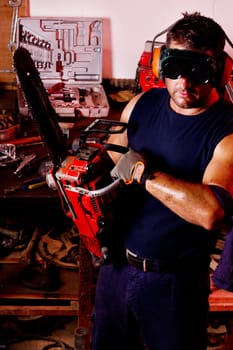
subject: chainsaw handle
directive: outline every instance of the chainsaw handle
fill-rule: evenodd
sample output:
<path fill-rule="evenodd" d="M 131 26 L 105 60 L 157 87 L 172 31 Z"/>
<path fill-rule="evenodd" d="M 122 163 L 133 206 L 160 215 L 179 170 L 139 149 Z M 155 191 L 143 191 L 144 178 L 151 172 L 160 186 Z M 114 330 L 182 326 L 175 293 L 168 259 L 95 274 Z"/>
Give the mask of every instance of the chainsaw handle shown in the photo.
<path fill-rule="evenodd" d="M 74 187 L 68 184 L 64 186 L 67 191 L 69 191 L 77 193 L 91 197 L 97 197 L 102 196 L 108 193 L 119 186 L 122 182 L 122 179 L 118 178 L 117 178 L 110 184 L 100 189 L 96 190 L 91 190 L 81 187 L 77 187 L 79 186 Z"/>
<path fill-rule="evenodd" d="M 119 121 L 113 120 L 107 120 L 109 119 L 104 120 L 100 119 L 96 119 L 88 126 L 84 129 L 80 136 L 79 142 L 79 146 L 80 146 L 86 142 L 86 140 L 87 136 L 93 133 L 97 133 L 98 134 L 102 133 L 107 134 L 115 134 L 122 133 L 127 127 L 127 123 Z M 110 127 L 113 126 L 120 126 L 120 128 L 116 130 L 108 129 L 101 129 L 100 126 L 103 125 L 101 126 L 105 125 Z"/>

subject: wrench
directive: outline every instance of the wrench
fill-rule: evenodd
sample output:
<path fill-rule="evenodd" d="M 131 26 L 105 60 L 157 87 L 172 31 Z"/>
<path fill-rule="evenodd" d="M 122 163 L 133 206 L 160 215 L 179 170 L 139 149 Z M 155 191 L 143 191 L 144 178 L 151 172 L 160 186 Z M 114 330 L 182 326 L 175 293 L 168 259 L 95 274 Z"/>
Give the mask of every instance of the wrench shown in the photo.
<path fill-rule="evenodd" d="M 11 30 L 10 41 L 8 45 L 8 49 L 11 51 L 13 51 L 14 47 L 15 49 L 17 45 L 17 26 L 18 14 L 18 10 L 21 5 L 22 0 L 9 0 L 9 6 L 13 7 L 12 8 L 12 17 Z"/>
<path fill-rule="evenodd" d="M 32 154 L 25 155 L 24 154 L 21 162 L 17 168 L 14 172 L 14 174 L 20 176 L 20 172 L 21 173 L 23 168 L 27 166 L 35 157 L 36 159 L 36 154 L 34 153 L 30 153 Z"/>

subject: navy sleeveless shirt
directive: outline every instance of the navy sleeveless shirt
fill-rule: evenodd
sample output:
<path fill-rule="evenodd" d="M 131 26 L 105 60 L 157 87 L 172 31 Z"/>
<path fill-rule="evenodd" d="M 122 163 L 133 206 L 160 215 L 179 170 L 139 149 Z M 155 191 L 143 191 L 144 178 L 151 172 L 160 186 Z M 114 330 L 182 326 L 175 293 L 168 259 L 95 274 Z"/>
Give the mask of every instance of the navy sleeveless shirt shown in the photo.
<path fill-rule="evenodd" d="M 223 101 L 219 101 L 208 110 L 198 115 L 186 116 L 175 113 L 169 106 L 169 96 L 166 89 L 153 88 L 143 94 L 135 106 L 131 114 L 128 125 L 128 137 L 129 147 L 137 151 L 141 151 L 148 155 L 153 163 L 153 167 L 185 180 L 198 183 L 202 182 L 204 172 L 213 155 L 216 145 L 227 135 L 233 132 L 233 113 L 231 109 L 226 107 Z M 200 227 L 187 222 L 170 210 L 146 191 L 137 185 L 126 186 L 124 199 L 122 203 L 125 211 L 121 218 L 126 223 L 120 229 L 124 246 L 144 258 L 152 258 L 168 259 L 208 253 L 214 236 L 213 232 L 208 231 Z"/>

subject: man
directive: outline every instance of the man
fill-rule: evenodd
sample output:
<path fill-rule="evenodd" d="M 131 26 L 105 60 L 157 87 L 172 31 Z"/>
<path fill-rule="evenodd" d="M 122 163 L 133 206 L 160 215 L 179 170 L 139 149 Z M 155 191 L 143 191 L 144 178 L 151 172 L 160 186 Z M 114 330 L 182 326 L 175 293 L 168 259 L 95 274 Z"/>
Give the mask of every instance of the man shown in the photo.
<path fill-rule="evenodd" d="M 110 137 L 109 142 L 128 147 L 129 151 L 124 155 L 113 152 L 109 153 L 116 165 L 112 171 L 112 176 L 121 178 L 125 184 L 121 190 L 119 201 L 119 214 L 114 225 L 112 241 L 109 247 L 109 257 L 101 267 L 99 273 L 96 294 L 92 346 L 92 350 L 137 350 L 146 348 L 148 350 L 204 350 L 207 345 L 206 333 L 207 329 L 209 282 L 209 255 L 216 239 L 217 232 L 228 229 L 233 191 L 233 109 L 222 99 L 221 95 L 225 56 L 224 52 L 225 34 L 221 27 L 213 20 L 198 13 L 186 14 L 167 32 L 166 48 L 162 48 L 160 59 L 160 71 L 165 83 L 166 89 L 154 88 L 137 96 L 129 102 L 122 114 L 121 121 L 128 123 L 127 132 L 119 135 L 115 134 Z"/>

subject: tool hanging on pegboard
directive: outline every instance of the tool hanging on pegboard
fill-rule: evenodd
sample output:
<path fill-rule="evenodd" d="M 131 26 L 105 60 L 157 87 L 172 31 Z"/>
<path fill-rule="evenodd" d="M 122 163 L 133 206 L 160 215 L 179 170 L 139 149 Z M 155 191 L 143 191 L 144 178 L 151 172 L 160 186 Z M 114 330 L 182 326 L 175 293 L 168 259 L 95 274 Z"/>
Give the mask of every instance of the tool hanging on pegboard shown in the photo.
<path fill-rule="evenodd" d="M 12 24 L 16 23 L 16 16 L 29 16 L 29 4 L 30 0 L 21 0 L 19 3 L 19 0 L 0 0 L 0 15 L 1 19 L 0 24 L 0 31 L 1 35 L 0 46 L 1 57 L 0 62 L 0 84 L 2 89 L 6 91 L 11 91 L 10 95 L 12 96 L 14 88 L 15 88 L 16 80 L 15 72 L 13 68 L 12 59 L 12 55 L 14 51 L 14 30 L 16 27 Z M 3 108 L 0 102 L 0 109 Z M 10 101 L 6 102 L 9 103 Z"/>
<path fill-rule="evenodd" d="M 13 7 L 12 8 L 12 20 L 11 27 L 10 40 L 8 45 L 8 49 L 11 51 L 15 51 L 13 50 L 16 49 L 17 45 L 17 24 L 19 12 L 19 7 L 21 6 L 22 2 L 21 0 L 9 0 L 9 6 Z"/>

